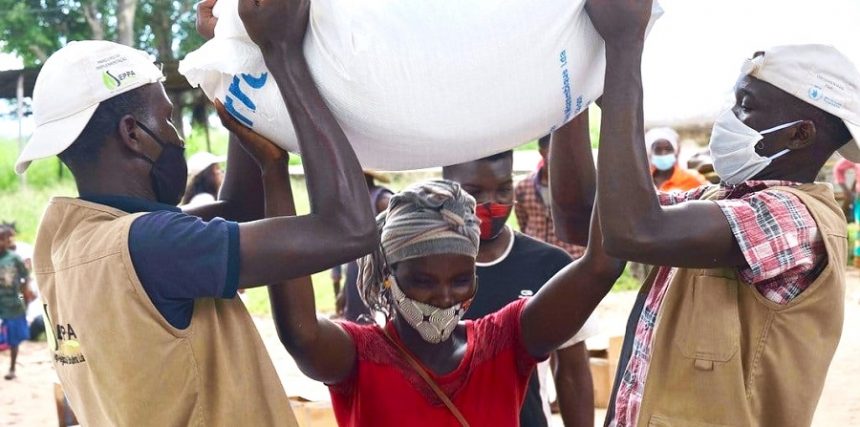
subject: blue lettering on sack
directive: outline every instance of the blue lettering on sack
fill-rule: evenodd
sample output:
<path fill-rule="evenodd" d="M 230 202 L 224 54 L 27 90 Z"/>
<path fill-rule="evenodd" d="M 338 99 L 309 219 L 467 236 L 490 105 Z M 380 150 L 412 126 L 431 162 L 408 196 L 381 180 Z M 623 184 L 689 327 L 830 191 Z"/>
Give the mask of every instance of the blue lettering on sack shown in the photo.
<path fill-rule="evenodd" d="M 249 119 L 237 111 L 234 106 L 234 99 L 228 96 L 227 95 L 225 105 L 224 103 L 225 108 L 229 114 L 244 124 L 249 127 L 253 127 L 253 122 Z"/>
<path fill-rule="evenodd" d="M 572 91 L 570 83 L 570 76 L 568 68 L 567 69 L 568 63 L 567 54 L 566 50 L 562 50 L 559 56 L 559 60 L 561 65 L 562 89 L 565 100 L 564 103 L 564 122 L 566 123 L 573 116 L 573 106 Z"/>
<path fill-rule="evenodd" d="M 268 73 L 263 73 L 258 77 L 254 77 L 249 74 L 241 74 L 242 78 L 245 82 L 247 84 L 254 89 L 259 89 L 263 87 L 267 81 Z"/>
<path fill-rule="evenodd" d="M 256 109 L 256 105 L 246 94 L 241 91 L 240 85 L 240 81 L 238 76 L 234 76 L 231 84 L 229 88 L 229 93 L 235 96 L 235 98 L 242 102 L 246 107 L 253 111 L 257 110 Z"/>
<path fill-rule="evenodd" d="M 254 122 L 249 118 L 238 111 L 234 103 L 236 99 L 243 104 L 246 108 L 252 112 L 256 112 L 256 105 L 248 95 L 242 91 L 241 82 L 243 81 L 249 87 L 254 90 L 258 90 L 264 87 L 268 78 L 268 73 L 262 73 L 256 77 L 250 74 L 244 73 L 233 77 L 232 81 L 228 89 L 228 93 L 225 99 L 225 108 L 229 114 L 247 126 L 252 128 Z"/>

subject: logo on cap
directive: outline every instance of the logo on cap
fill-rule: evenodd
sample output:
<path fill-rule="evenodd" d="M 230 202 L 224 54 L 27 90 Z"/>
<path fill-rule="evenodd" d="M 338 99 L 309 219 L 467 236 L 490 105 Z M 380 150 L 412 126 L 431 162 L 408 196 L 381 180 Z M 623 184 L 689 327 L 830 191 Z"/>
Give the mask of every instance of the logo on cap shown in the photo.
<path fill-rule="evenodd" d="M 820 87 L 816 86 L 812 86 L 809 90 L 808 94 L 811 99 L 816 101 L 821 99 L 823 96 L 823 91 Z"/>
<path fill-rule="evenodd" d="M 114 91 L 122 86 L 123 82 L 128 81 L 129 83 L 137 80 L 137 76 L 135 72 L 131 70 L 115 75 L 106 69 L 102 74 L 102 81 L 105 86 L 108 90 Z"/>

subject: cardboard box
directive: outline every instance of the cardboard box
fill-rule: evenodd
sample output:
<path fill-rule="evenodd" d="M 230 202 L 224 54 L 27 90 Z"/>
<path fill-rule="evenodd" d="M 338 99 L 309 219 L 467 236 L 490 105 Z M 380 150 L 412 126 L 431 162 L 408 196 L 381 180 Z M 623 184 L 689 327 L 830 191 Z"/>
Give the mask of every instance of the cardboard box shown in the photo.
<path fill-rule="evenodd" d="M 607 350 L 608 357 L 609 367 L 610 372 L 613 377 L 617 371 L 617 368 L 624 340 L 624 336 L 614 336 L 609 338 L 609 346 Z"/>
<path fill-rule="evenodd" d="M 290 402 L 298 423 L 299 427 L 337 427 L 337 424 L 332 407 L 331 402 L 325 401 L 319 401 L 313 402 L 297 397 L 290 397 Z"/>
<path fill-rule="evenodd" d="M 590 363 L 591 372 L 594 388 L 594 404 L 596 408 L 607 408 L 609 402 L 612 385 L 613 374 L 610 371 L 610 365 L 607 359 L 591 358 Z"/>

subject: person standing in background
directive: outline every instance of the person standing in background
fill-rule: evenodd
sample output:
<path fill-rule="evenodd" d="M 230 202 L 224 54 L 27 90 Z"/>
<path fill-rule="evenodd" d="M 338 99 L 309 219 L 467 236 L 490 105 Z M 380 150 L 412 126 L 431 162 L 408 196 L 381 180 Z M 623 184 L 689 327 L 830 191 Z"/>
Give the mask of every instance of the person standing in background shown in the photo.
<path fill-rule="evenodd" d="M 571 263 L 571 256 L 560 248 L 514 231 L 506 223 L 513 207 L 513 151 L 507 151 L 486 158 L 444 167 L 442 177 L 459 183 L 478 203 L 476 213 L 481 222 L 480 244 L 476 264 L 478 291 L 464 318 L 476 320 L 496 312 L 512 302 L 534 295 L 555 275 Z M 589 357 L 585 340 L 598 332 L 598 324 L 592 314 L 574 336 L 551 353 L 556 362 L 553 367 L 555 384 L 561 415 L 567 427 L 594 426 L 594 399 Z M 520 412 L 520 425 L 524 427 L 545 427 L 550 425 L 551 415 L 549 397 L 549 362 L 541 362 L 529 381 L 527 391 Z M 586 148 L 571 154 L 591 157 L 587 114 L 582 114 L 555 132 L 555 138 L 574 139 L 579 141 L 559 141 L 566 146 Z M 595 175 L 593 163 L 590 169 L 583 168 L 579 174 L 585 178 L 566 182 L 569 191 L 587 202 L 583 205 L 592 206 L 594 195 Z"/>
<path fill-rule="evenodd" d="M 842 208 L 848 222 L 853 222 L 860 225 L 860 198 L 860 164 L 852 162 L 843 158 L 838 161 L 834 167 L 834 181 L 841 187 L 843 194 Z M 860 268 L 860 230 L 856 230 L 853 251 L 853 265 Z M 854 176 L 854 183 L 853 187 L 848 185 L 846 175 L 848 170 L 853 170 Z"/>
<path fill-rule="evenodd" d="M 659 191 L 666 192 L 691 190 L 705 184 L 706 180 L 697 172 L 683 168 L 679 163 L 679 135 L 674 129 L 666 127 L 652 129 L 645 134 L 645 140 L 648 151 L 654 185 Z"/>
<path fill-rule="evenodd" d="M 860 196 L 860 168 L 860 164 L 854 163 L 846 159 L 842 158 L 834 165 L 833 174 L 834 182 L 839 185 L 843 193 L 843 202 L 842 207 L 848 222 L 860 223 L 860 204 L 857 203 Z M 854 185 L 852 186 L 848 185 L 846 174 L 849 170 L 853 171 Z"/>
<path fill-rule="evenodd" d="M 8 381 L 16 378 L 16 369 L 17 357 L 20 343 L 29 339 L 29 328 L 26 317 L 26 306 L 24 300 L 24 293 L 27 288 L 29 274 L 22 260 L 12 249 L 14 245 L 14 228 L 4 223 L 0 228 L 0 319 L 7 332 L 7 341 L 10 348 L 11 356 L 10 369 L 4 377 Z"/>
<path fill-rule="evenodd" d="M 188 167 L 188 184 L 181 205 L 194 206 L 216 201 L 223 181 L 223 172 L 219 164 L 227 160 L 226 156 L 217 156 L 208 152 L 198 152 L 191 156 L 187 161 Z"/>
<path fill-rule="evenodd" d="M 550 209 L 552 198 L 549 187 L 550 135 L 542 136 L 538 141 L 541 160 L 534 171 L 525 178 L 517 183 L 515 187 L 515 201 L 514 210 L 521 232 L 536 239 L 561 248 L 575 260 L 581 257 L 584 252 L 585 247 L 565 242 L 558 238 L 555 233 L 555 227 Z M 583 111 L 582 115 L 587 118 L 588 113 Z"/>

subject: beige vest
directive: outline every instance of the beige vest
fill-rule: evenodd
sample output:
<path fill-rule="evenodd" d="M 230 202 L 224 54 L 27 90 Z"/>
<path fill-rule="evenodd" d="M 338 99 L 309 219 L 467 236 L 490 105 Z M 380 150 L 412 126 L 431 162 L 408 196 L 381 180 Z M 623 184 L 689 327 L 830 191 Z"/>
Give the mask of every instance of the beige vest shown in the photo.
<path fill-rule="evenodd" d="M 41 222 L 35 246 L 35 269 L 45 306 L 45 323 L 57 373 L 78 419 L 86 426 L 296 426 L 295 420 L 279 379 L 251 318 L 240 300 L 205 298 L 196 300 L 190 326 L 183 330 L 175 329 L 159 313 L 142 287 L 133 267 L 127 245 L 130 225 L 140 214 L 130 215 L 110 207 L 73 199 L 55 198 L 50 203 Z"/>
<path fill-rule="evenodd" d="M 678 269 L 670 284 L 658 317 L 652 346 L 653 350 L 638 422 L 639 426 L 676 426 L 695 427 L 728 426 L 809 426 L 818 402 L 828 368 L 840 338 L 843 324 L 845 284 L 844 270 L 847 246 L 845 219 L 828 185 L 810 184 L 796 188 L 778 187 L 773 189 L 794 194 L 806 205 L 819 228 L 827 250 L 828 263 L 813 284 L 787 305 L 780 305 L 767 300 L 754 287 L 739 281 L 736 269 Z M 646 284 L 650 288 L 653 275 Z"/>

